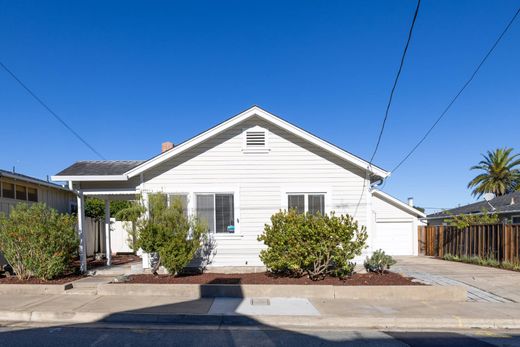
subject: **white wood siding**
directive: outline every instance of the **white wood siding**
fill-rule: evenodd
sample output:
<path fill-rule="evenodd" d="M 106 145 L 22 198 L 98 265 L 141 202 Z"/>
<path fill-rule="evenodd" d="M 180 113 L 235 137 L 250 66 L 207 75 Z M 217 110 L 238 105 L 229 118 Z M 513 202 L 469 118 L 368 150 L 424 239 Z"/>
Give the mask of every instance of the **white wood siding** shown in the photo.
<path fill-rule="evenodd" d="M 254 117 L 163 163 L 144 172 L 144 191 L 164 192 L 168 193 L 181 192 L 226 192 L 233 188 L 239 192 L 235 196 L 235 210 L 239 209 L 239 213 L 235 213 L 236 234 L 216 235 L 217 251 L 211 266 L 262 266 L 257 254 L 263 246 L 257 239 L 271 215 L 283 207 L 284 195 L 286 191 L 327 192 L 325 211 L 334 211 L 338 214 L 353 214 L 358 203 L 363 185 L 363 171 L 325 151 L 261 119 Z M 259 125 L 268 130 L 268 153 L 243 153 L 243 130 Z M 369 194 L 365 193 L 358 209 L 356 217 L 360 224 L 366 225 L 369 213 Z"/>

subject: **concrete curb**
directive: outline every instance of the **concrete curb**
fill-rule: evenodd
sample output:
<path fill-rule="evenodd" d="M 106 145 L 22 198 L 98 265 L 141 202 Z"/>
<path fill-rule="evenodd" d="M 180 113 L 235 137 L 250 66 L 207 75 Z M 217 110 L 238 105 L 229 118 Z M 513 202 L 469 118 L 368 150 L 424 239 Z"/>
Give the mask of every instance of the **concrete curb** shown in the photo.
<path fill-rule="evenodd" d="M 159 324 L 168 325 L 198 325 L 223 327 L 242 326 L 259 326 L 277 328 L 287 327 L 302 328 L 346 328 L 356 329 L 360 328 L 395 329 L 451 329 L 455 328 L 462 329 L 478 328 L 487 329 L 520 329 L 520 319 L 506 318 L 463 318 L 454 316 L 439 318 L 409 317 L 395 317 L 381 318 L 375 317 L 313 316 L 250 316 L 216 315 L 164 314 L 118 313 L 113 314 L 93 312 L 47 312 L 35 311 L 31 312 L 13 311 L 0 311 L 0 320 L 5 321 L 71 324 L 104 323 L 148 325 Z"/>
<path fill-rule="evenodd" d="M 40 295 L 59 294 L 63 294 L 65 291 L 73 288 L 73 283 L 67 283 L 65 284 L 53 284 L 49 285 L 41 284 L 0 284 L 0 294 L 5 295 L 13 294 L 18 295 Z"/>
<path fill-rule="evenodd" d="M 397 300 L 446 301 L 465 301 L 467 297 L 467 290 L 461 286 L 344 286 L 322 285 L 229 285 L 209 284 L 205 285 L 191 284 L 141 284 L 119 283 L 117 284 L 102 284 L 97 287 L 97 295 L 124 295 L 165 296 L 191 298 L 212 297 L 300 297 L 312 299 L 345 299 L 368 300 Z"/>

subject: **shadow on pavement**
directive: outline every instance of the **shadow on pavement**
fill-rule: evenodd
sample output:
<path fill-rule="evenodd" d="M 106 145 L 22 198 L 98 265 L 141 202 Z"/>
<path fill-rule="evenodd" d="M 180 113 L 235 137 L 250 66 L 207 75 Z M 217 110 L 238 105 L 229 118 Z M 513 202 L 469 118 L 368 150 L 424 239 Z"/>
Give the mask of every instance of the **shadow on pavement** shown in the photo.
<path fill-rule="evenodd" d="M 7 346 L 302 346 L 452 346 L 494 346 L 481 339 L 476 339 L 463 334 L 444 332 L 384 332 L 372 330 L 358 331 L 302 329 L 297 331 L 265 324 L 252 317 L 238 314 L 230 315 L 212 315 L 207 313 L 210 309 L 215 292 L 208 286 L 203 290 L 199 299 L 118 311 L 95 323 L 53 325 L 44 327 L 26 327 L 0 328 L 0 346 Z M 227 308 L 236 313 L 240 300 L 231 300 L 232 306 Z M 244 298 L 239 286 L 237 293 L 233 293 L 234 298 Z M 106 300 L 110 301 L 110 296 L 104 296 Z M 74 296 L 70 294 L 70 299 L 74 301 Z"/>

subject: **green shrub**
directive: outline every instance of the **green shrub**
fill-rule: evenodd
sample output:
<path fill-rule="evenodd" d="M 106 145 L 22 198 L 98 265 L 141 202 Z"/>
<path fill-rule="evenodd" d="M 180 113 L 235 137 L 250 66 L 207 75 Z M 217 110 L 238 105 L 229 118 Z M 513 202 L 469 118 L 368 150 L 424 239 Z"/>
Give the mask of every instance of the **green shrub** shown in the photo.
<path fill-rule="evenodd" d="M 173 201 L 171 205 L 167 207 L 165 195 L 161 193 L 149 194 L 150 216 L 139 231 L 136 245 L 148 253 L 154 253 L 158 255 L 158 260 L 152 271 L 156 274 L 160 265 L 164 266 L 170 274 L 176 275 L 192 260 L 207 238 L 208 230 L 207 226 L 195 219 L 186 216 L 180 201 Z"/>
<path fill-rule="evenodd" d="M 11 210 L 9 218 L 4 215 L 0 215 L 0 248 L 19 279 L 26 279 L 32 276 L 46 280 L 62 275 L 70 266 L 72 260 L 77 253 L 79 243 L 75 229 L 75 219 L 72 215 L 60 214 L 55 210 L 46 207 L 43 203 L 30 205 L 24 204 L 18 204 Z"/>
<path fill-rule="evenodd" d="M 386 255 L 383 250 L 379 249 L 379 250 L 374 251 L 371 257 L 367 257 L 364 263 L 364 266 L 367 272 L 373 272 L 377 273 L 382 274 L 397 262 L 389 255 Z"/>
<path fill-rule="evenodd" d="M 351 261 L 354 257 L 360 255 L 365 246 L 367 234 L 364 226 L 360 228 L 351 216 L 347 215 L 335 216 L 333 212 L 330 216 L 317 214 L 299 214 L 295 210 L 278 212 L 271 217 L 271 225 L 265 224 L 264 233 L 257 238 L 268 247 L 260 252 L 260 258 L 267 267 L 269 271 L 297 277 L 306 275 L 313 280 L 323 279 L 327 275 L 342 277 L 348 276 L 352 273 L 354 265 Z"/>

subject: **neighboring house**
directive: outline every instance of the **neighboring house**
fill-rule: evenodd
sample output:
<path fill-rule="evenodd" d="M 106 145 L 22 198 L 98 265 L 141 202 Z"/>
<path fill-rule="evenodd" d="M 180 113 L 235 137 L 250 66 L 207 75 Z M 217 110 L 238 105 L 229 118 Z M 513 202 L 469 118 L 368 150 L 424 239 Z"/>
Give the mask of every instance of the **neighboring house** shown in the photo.
<path fill-rule="evenodd" d="M 185 201 L 188 213 L 207 219 L 216 244 L 212 266 L 262 266 L 258 253 L 264 246 L 257 239 L 272 215 L 281 209 L 293 208 L 302 211 L 353 215 L 356 220 L 367 228 L 369 235 L 367 254 L 381 247 L 391 254 L 410 255 L 417 254 L 417 228 L 425 214 L 375 188 L 376 184 L 390 174 L 386 171 L 299 128 L 255 106 L 176 146 L 170 143 L 163 144 L 163 153 L 145 161 L 80 161 L 53 176 L 53 180 L 66 181 L 79 193 L 78 206 L 82 210 L 82 196 L 96 196 L 106 200 L 126 198 L 132 199 L 139 193 L 146 202 L 148 192 L 161 192 Z"/>
<path fill-rule="evenodd" d="M 486 201 L 482 201 L 431 214 L 427 216 L 428 225 L 441 225 L 445 224 L 445 220 L 450 218 L 451 216 L 465 214 L 480 214 L 484 211 L 491 213 L 496 213 L 501 221 L 505 223 L 520 224 L 520 190 L 506 195 L 496 197 L 488 202 Z"/>
<path fill-rule="evenodd" d="M 30 204 L 40 202 L 63 213 L 71 212 L 71 208 L 75 212 L 76 202 L 76 196 L 68 189 L 56 184 L 28 176 L 0 169 L 0 212 L 9 215 L 10 210 L 18 203 L 25 203 Z M 0 269 L 6 262 L 0 251 Z"/>
<path fill-rule="evenodd" d="M 75 211 L 76 205 L 76 196 L 69 189 L 56 184 L 35 178 L 21 174 L 0 169 L 0 213 L 8 214 L 14 205 L 21 203 L 26 203 L 30 204 L 38 202 L 43 202 L 49 207 L 53 208 L 62 213 L 67 213 Z"/>

